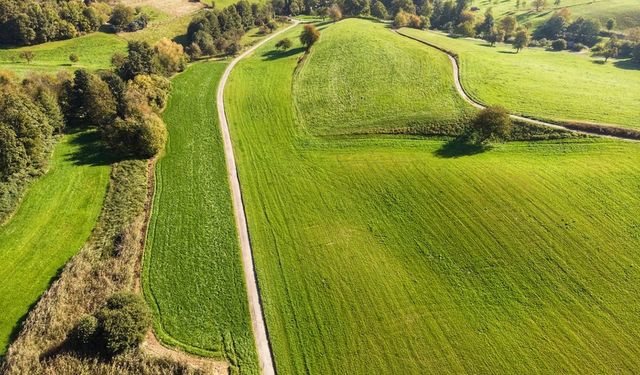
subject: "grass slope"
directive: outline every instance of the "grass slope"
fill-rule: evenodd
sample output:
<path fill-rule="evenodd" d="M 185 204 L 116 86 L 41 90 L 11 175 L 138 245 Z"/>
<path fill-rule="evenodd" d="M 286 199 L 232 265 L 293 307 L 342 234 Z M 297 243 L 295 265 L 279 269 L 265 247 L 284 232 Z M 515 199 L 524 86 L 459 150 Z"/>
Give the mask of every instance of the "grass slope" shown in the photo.
<path fill-rule="evenodd" d="M 251 328 L 239 248 L 231 202 L 222 143 L 217 120 L 215 101 L 215 89 L 226 64 L 218 62 L 196 64 L 175 78 L 171 99 L 163 116 L 170 132 L 166 153 L 156 164 L 156 191 L 149 231 L 144 268 L 144 286 L 146 295 L 155 309 L 156 320 L 155 329 L 163 341 L 202 355 L 225 356 L 233 366 L 239 366 L 242 373 L 258 373 L 257 360 Z"/>
<path fill-rule="evenodd" d="M 11 336 L 18 324 L 38 298 L 47 288 L 61 267 L 78 251 L 89 236 L 97 220 L 106 191 L 110 168 L 100 155 L 93 154 L 90 150 L 95 147 L 96 137 L 94 133 L 77 133 L 63 138 L 55 148 L 49 172 L 34 182 L 25 196 L 17 212 L 0 230 L 0 312 L 0 353 L 5 351 Z"/>
<path fill-rule="evenodd" d="M 274 41 L 237 66 L 230 79 L 226 99 L 265 312 L 278 374 L 497 373 L 565 372 L 588 373 L 631 372 L 640 368 L 640 300 L 636 297 L 640 291 L 640 228 L 638 186 L 640 175 L 640 145 L 599 141 L 509 143 L 478 155 L 458 155 L 442 141 L 403 137 L 317 138 L 308 136 L 296 121 L 291 87 L 298 53 L 271 60 L 263 55 L 274 49 Z M 295 40 L 301 27 L 285 35 Z"/>
<path fill-rule="evenodd" d="M 510 45 L 499 45 L 495 48 L 488 47 L 484 41 L 473 39 L 455 39 L 439 33 L 405 28 L 403 32 L 419 39 L 428 41 L 458 54 L 461 67 L 461 79 L 466 91 L 475 99 L 486 104 L 502 104 L 514 112 L 545 119 L 558 120 L 570 119 L 615 124 L 635 128 L 640 128 L 640 90 L 640 71 L 628 61 L 611 61 L 607 64 L 601 64 L 600 58 L 594 59 L 584 54 L 545 51 L 541 49 L 527 49 L 516 55 Z M 422 48 L 415 42 L 415 48 Z"/>
<path fill-rule="evenodd" d="M 475 0 L 473 5 L 481 9 L 479 11 L 482 15 L 488 8 L 492 8 L 495 18 L 502 18 L 509 15 L 515 15 L 520 23 L 523 24 L 530 22 L 535 26 L 543 22 L 550 17 L 553 13 L 562 8 L 569 8 L 574 19 L 580 17 L 596 19 L 604 25 L 609 18 L 616 18 L 617 25 L 617 29 L 623 31 L 632 27 L 640 26 L 640 9 L 636 0 L 561 0 L 560 5 L 556 6 L 553 1 L 548 1 L 548 7 L 540 12 L 536 12 L 530 1 L 522 0 L 520 9 L 516 7 L 517 0 L 503 0 L 498 2 L 489 0 Z"/>
<path fill-rule="evenodd" d="M 457 93 L 451 79 L 452 69 L 447 57 L 438 51 L 425 48 L 413 48 L 415 42 L 400 39 L 389 31 L 385 24 L 356 19 L 351 19 L 328 28 L 322 34 L 322 38 L 312 50 L 294 83 L 294 96 L 301 121 L 315 134 L 327 134 L 361 132 L 420 131 L 427 124 L 439 123 L 443 128 L 460 126 L 473 111 Z"/>
<path fill-rule="evenodd" d="M 113 34 L 93 33 L 88 35 L 72 39 L 52 42 L 26 47 L 0 49 L 0 69 L 12 71 L 19 75 L 24 76 L 30 71 L 36 71 L 48 73 L 54 73 L 61 70 L 75 70 L 81 68 L 92 70 L 110 68 L 112 55 L 117 52 L 126 53 L 127 41 Z M 32 51 L 36 57 L 29 64 L 18 56 L 24 51 Z M 77 54 L 80 59 L 78 63 L 71 64 L 68 57 L 73 53 Z"/>

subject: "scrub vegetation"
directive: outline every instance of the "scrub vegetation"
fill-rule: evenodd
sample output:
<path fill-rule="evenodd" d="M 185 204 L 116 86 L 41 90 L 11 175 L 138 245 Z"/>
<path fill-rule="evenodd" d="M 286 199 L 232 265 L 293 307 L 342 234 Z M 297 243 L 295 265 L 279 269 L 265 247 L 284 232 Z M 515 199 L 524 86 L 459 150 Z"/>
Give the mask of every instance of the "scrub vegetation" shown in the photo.
<path fill-rule="evenodd" d="M 593 139 L 533 142 L 508 142 L 483 153 L 452 142 L 405 136 L 312 137 L 298 121 L 291 90 L 314 64 L 314 51 L 332 39 L 329 26 L 311 51 L 311 55 L 293 78 L 301 53 L 275 52 L 275 40 L 235 67 L 225 97 L 237 157 L 255 259 L 278 373 L 457 373 L 557 371 L 594 372 L 632 371 L 640 365 L 638 346 L 640 323 L 634 296 L 638 291 L 638 208 L 639 149 L 637 144 Z M 350 64 L 359 59 L 370 61 L 354 47 Z M 285 36 L 294 41 L 301 30 L 300 26 Z M 360 21 L 347 21 L 354 29 Z"/>

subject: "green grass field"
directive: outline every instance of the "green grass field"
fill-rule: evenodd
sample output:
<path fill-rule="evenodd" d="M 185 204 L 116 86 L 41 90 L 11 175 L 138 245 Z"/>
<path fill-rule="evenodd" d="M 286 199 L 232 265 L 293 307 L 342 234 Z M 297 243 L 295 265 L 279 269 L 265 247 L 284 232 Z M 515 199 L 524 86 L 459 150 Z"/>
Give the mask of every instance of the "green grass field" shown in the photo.
<path fill-rule="evenodd" d="M 22 77 L 31 71 L 53 73 L 62 70 L 72 71 L 81 68 L 92 70 L 104 69 L 111 67 L 111 57 L 115 52 L 126 53 L 127 42 L 116 35 L 103 33 L 94 33 L 73 39 L 46 43 L 38 45 L 18 48 L 0 49 L 0 70 L 11 70 Z M 28 63 L 18 55 L 24 51 L 32 51 L 35 56 L 32 62 Z M 73 52 L 79 56 L 79 62 L 73 64 L 69 61 L 69 57 Z"/>
<path fill-rule="evenodd" d="M 616 19 L 617 29 L 623 31 L 632 27 L 640 26 L 640 8 L 636 0 L 561 0 L 560 5 L 554 5 L 554 0 L 549 0 L 547 8 L 536 13 L 530 1 L 522 0 L 520 9 L 516 7 L 517 0 L 474 0 L 473 5 L 481 9 L 479 11 L 482 15 L 488 8 L 492 8 L 496 18 L 502 18 L 508 15 L 515 15 L 520 23 L 523 24 L 530 22 L 535 26 L 543 22 L 560 9 L 565 7 L 569 9 L 574 19 L 581 16 L 587 18 L 597 19 L 604 25 L 610 17 Z"/>
<path fill-rule="evenodd" d="M 49 171 L 42 177 L 33 182 L 16 213 L 0 230 L 0 312 L 0 354 L 4 353 L 12 335 L 16 333 L 18 323 L 47 288 L 68 259 L 80 249 L 89 236 L 97 220 L 107 188 L 110 167 L 103 157 L 95 151 L 96 133 L 78 133 L 63 137 L 55 149 Z"/>
<path fill-rule="evenodd" d="M 174 79 L 171 97 L 163 116 L 170 132 L 166 153 L 156 164 L 156 190 L 145 255 L 143 284 L 146 296 L 154 308 L 156 318 L 155 329 L 160 338 L 165 342 L 202 355 L 225 357 L 244 374 L 258 373 L 257 361 L 251 327 L 238 242 L 215 103 L 215 89 L 226 64 L 220 62 L 198 63 Z"/>
<path fill-rule="evenodd" d="M 474 39 L 452 38 L 440 33 L 404 28 L 404 33 L 433 43 L 458 54 L 461 67 L 461 80 L 466 91 L 477 101 L 487 104 L 502 104 L 513 112 L 544 119 L 557 120 L 579 120 L 615 124 L 635 128 L 640 127 L 640 84 L 640 68 L 629 61 L 610 60 L 607 64 L 602 64 L 602 59 L 569 52 L 554 52 L 531 48 L 515 54 L 511 46 L 502 44 L 494 48 L 487 46 L 484 41 Z M 423 48 L 419 43 L 414 41 L 414 48 Z"/>
<path fill-rule="evenodd" d="M 407 136 L 315 138 L 296 119 L 292 91 L 294 72 L 300 53 L 269 59 L 264 56 L 274 49 L 275 40 L 238 65 L 227 87 L 226 100 L 265 313 L 278 373 L 418 374 L 429 373 L 602 373 L 631 372 L 640 367 L 640 299 L 640 219 L 639 215 L 640 145 L 602 140 L 502 144 L 482 154 L 467 155 L 447 142 Z M 300 31 L 300 26 L 286 35 L 294 41 Z M 324 35 L 314 48 L 322 49 Z M 346 20 L 351 28 L 360 21 Z"/>
<path fill-rule="evenodd" d="M 452 69 L 447 57 L 439 51 L 425 48 L 414 48 L 415 42 L 408 39 L 402 40 L 387 29 L 385 24 L 356 19 L 330 26 L 322 35 L 322 40 L 308 57 L 294 84 L 293 92 L 299 118 L 313 134 L 329 134 L 416 131 L 436 123 L 445 128 L 463 125 L 475 110 L 458 95 L 451 79 Z M 276 53 L 268 58 L 276 58 L 282 54 Z"/>

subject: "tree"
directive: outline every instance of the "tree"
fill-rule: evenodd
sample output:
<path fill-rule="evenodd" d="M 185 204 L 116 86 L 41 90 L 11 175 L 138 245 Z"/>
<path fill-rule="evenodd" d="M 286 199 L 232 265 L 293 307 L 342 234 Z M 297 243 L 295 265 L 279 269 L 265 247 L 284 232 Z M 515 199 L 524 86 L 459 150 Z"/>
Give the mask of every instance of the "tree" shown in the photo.
<path fill-rule="evenodd" d="M 640 43 L 640 27 L 634 27 L 628 30 L 627 31 L 627 39 L 635 43 Z"/>
<path fill-rule="evenodd" d="M 605 63 L 607 62 L 609 58 L 617 56 L 619 48 L 619 43 L 616 37 L 614 36 L 609 39 L 609 40 L 603 47 L 601 51 L 597 54 L 605 58 Z"/>
<path fill-rule="evenodd" d="M 119 70 L 119 73 L 124 80 L 132 80 L 136 75 L 143 74 L 152 74 L 156 71 L 156 67 L 154 63 L 155 53 L 154 49 L 146 42 L 130 41 L 128 44 L 128 55 Z"/>
<path fill-rule="evenodd" d="M 517 19 L 512 16 L 508 16 L 503 18 L 500 22 L 500 27 L 504 32 L 505 33 L 505 37 L 509 36 L 516 30 L 517 26 Z"/>
<path fill-rule="evenodd" d="M 328 9 L 328 14 L 331 19 L 334 23 L 342 19 L 342 12 L 340 8 L 337 4 L 332 4 Z"/>
<path fill-rule="evenodd" d="M 554 0 L 554 5 L 556 6 L 560 6 L 561 2 L 561 0 Z"/>
<path fill-rule="evenodd" d="M 552 49 L 556 51 L 561 51 L 566 49 L 567 48 L 567 44 L 566 40 L 562 39 L 557 39 L 552 42 Z"/>
<path fill-rule="evenodd" d="M 371 11 L 372 15 L 377 18 L 383 20 L 387 19 L 389 16 L 386 8 L 382 1 L 377 1 L 373 3 Z"/>
<path fill-rule="evenodd" d="M 515 48 L 517 52 L 518 53 L 529 44 L 530 36 L 526 30 L 521 30 L 516 33 L 515 38 L 513 44 L 513 48 Z"/>
<path fill-rule="evenodd" d="M 542 9 L 546 8 L 547 4 L 547 0 L 533 0 L 532 5 L 535 9 L 537 13 L 538 12 Z"/>
<path fill-rule="evenodd" d="M 130 7 L 120 3 L 113 8 L 109 22 L 118 32 L 123 31 L 127 25 L 134 21 L 134 10 Z"/>
<path fill-rule="evenodd" d="M 586 19 L 582 17 L 579 17 L 567 27 L 567 34 L 570 40 L 578 43 L 582 43 L 588 46 L 592 46 L 596 44 L 599 40 L 599 35 L 601 28 L 600 22 L 596 20 Z"/>
<path fill-rule="evenodd" d="M 282 50 L 283 52 L 289 50 L 287 49 L 291 48 L 292 44 L 291 40 L 287 38 L 285 38 L 278 41 L 275 46 L 278 49 Z"/>
<path fill-rule="evenodd" d="M 616 26 L 616 20 L 613 18 L 611 18 L 607 20 L 606 25 L 607 30 L 609 31 L 613 30 Z"/>
<path fill-rule="evenodd" d="M 398 12 L 394 18 L 393 27 L 397 29 L 399 28 L 406 27 L 409 25 L 409 21 L 410 21 L 409 17 L 409 13 L 406 12 L 402 10 Z"/>
<path fill-rule="evenodd" d="M 640 64 L 640 44 L 637 44 L 634 48 L 632 53 L 633 59 L 633 61 L 639 64 Z"/>
<path fill-rule="evenodd" d="M 495 22 L 493 14 L 491 8 L 490 8 L 485 12 L 485 16 L 483 22 L 477 25 L 476 30 L 479 33 L 485 36 L 486 37 L 491 32 L 494 27 Z"/>
<path fill-rule="evenodd" d="M 504 39 L 504 31 L 499 29 L 496 29 L 495 27 L 490 30 L 490 32 L 485 35 L 485 40 L 493 47 L 497 43 L 502 42 Z"/>
<path fill-rule="evenodd" d="M 69 99 L 69 103 L 66 109 L 67 117 L 68 121 L 73 125 L 78 126 L 103 126 L 110 123 L 115 119 L 117 112 L 117 104 L 113 95 L 108 85 L 97 76 L 81 69 L 75 72 L 73 85 L 68 95 Z"/>
<path fill-rule="evenodd" d="M 31 62 L 35 57 L 35 53 L 31 51 L 22 51 L 19 56 L 25 60 L 29 65 Z"/>
<path fill-rule="evenodd" d="M 300 40 L 302 44 L 307 48 L 307 52 L 311 47 L 320 37 L 320 33 L 314 25 L 310 24 L 305 24 L 302 32 L 300 36 Z"/>
<path fill-rule="evenodd" d="M 549 40 L 553 40 L 562 37 L 567 27 L 567 20 L 564 15 L 559 12 L 557 12 L 546 21 L 537 28 L 534 33 L 536 39 L 540 39 L 544 38 Z"/>
<path fill-rule="evenodd" d="M 412 0 L 393 0 L 391 4 L 391 8 L 393 12 L 397 14 L 398 12 L 403 11 L 411 14 L 415 14 L 416 13 L 416 9 L 415 5 Z"/>
<path fill-rule="evenodd" d="M 471 125 L 471 137 L 476 144 L 485 144 L 492 141 L 501 141 L 506 140 L 510 133 L 512 128 L 512 122 L 506 109 L 500 106 L 491 106 L 482 110 L 473 121 Z"/>
<path fill-rule="evenodd" d="M 79 60 L 79 58 L 77 54 L 73 53 L 69 55 L 69 59 L 72 64 L 75 63 L 77 63 Z"/>
<path fill-rule="evenodd" d="M 10 126 L 0 122 L 0 181 L 6 181 L 8 177 L 22 170 L 26 167 L 27 157 L 23 144 L 18 139 L 15 131 Z"/>
<path fill-rule="evenodd" d="M 170 40 L 167 38 L 163 38 L 154 45 L 156 63 L 155 64 L 162 73 L 166 76 L 170 76 L 185 69 L 187 63 L 184 51 L 183 46 Z"/>

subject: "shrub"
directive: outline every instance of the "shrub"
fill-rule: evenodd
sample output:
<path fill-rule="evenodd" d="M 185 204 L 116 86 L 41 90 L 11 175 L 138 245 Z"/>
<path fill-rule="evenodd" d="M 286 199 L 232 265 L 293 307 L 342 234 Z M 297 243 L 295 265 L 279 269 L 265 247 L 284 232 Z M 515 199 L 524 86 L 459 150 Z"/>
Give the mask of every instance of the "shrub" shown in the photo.
<path fill-rule="evenodd" d="M 482 110 L 473 121 L 471 125 L 471 131 L 470 135 L 475 144 L 484 144 L 493 141 L 502 141 L 508 139 L 512 126 L 512 122 L 506 109 L 500 106 L 491 106 Z"/>
<path fill-rule="evenodd" d="M 114 26 L 115 30 L 119 32 L 124 30 L 126 26 L 130 24 L 134 19 L 134 10 L 130 7 L 123 4 L 118 4 L 113 8 L 109 22 L 110 24 Z"/>
<path fill-rule="evenodd" d="M 292 44 L 291 40 L 287 38 L 285 38 L 278 41 L 275 46 L 278 49 L 285 51 L 291 48 Z"/>
<path fill-rule="evenodd" d="M 394 18 L 393 27 L 397 29 L 398 28 L 407 27 L 409 24 L 410 19 L 409 18 L 409 14 L 403 11 L 399 11 Z"/>
<path fill-rule="evenodd" d="M 340 8 L 337 4 L 332 4 L 328 9 L 328 14 L 331 19 L 334 23 L 342 19 L 342 11 Z"/>
<path fill-rule="evenodd" d="M 182 45 L 175 43 L 167 38 L 163 38 L 154 45 L 156 63 L 157 67 L 164 75 L 169 76 L 182 71 L 186 68 L 186 59 Z"/>
<path fill-rule="evenodd" d="M 77 54 L 73 53 L 69 55 L 69 59 L 71 63 L 77 63 L 79 60 L 79 58 Z"/>
<path fill-rule="evenodd" d="M 151 315 L 145 301 L 138 295 L 131 293 L 116 293 L 106 301 L 106 305 L 95 314 L 97 322 L 97 343 L 107 356 L 113 356 L 138 346 L 143 340 L 151 325 Z"/>
<path fill-rule="evenodd" d="M 586 48 L 587 48 L 584 44 L 580 43 L 573 43 L 571 46 L 571 50 L 574 52 L 580 52 Z"/>
<path fill-rule="evenodd" d="M 98 328 L 98 320 L 92 315 L 87 315 L 80 319 L 76 325 L 70 333 L 69 338 L 70 341 L 73 346 L 80 348 L 88 349 L 94 342 L 96 337 L 96 332 Z"/>
<path fill-rule="evenodd" d="M 551 45 L 553 50 L 557 51 L 561 51 L 566 49 L 567 48 L 567 44 L 566 40 L 562 39 L 556 39 L 558 40 L 554 40 Z"/>
<path fill-rule="evenodd" d="M 306 24 L 300 36 L 300 40 L 305 47 L 309 50 L 314 43 L 318 40 L 320 36 L 319 32 L 315 26 L 311 24 Z"/>

